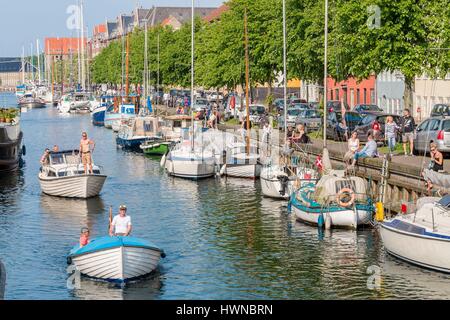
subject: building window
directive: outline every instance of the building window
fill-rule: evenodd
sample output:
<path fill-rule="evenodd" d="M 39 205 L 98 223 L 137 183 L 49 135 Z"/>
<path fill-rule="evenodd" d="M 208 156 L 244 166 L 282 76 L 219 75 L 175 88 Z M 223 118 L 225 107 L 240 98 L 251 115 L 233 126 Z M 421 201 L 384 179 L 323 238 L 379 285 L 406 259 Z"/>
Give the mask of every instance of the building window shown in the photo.
<path fill-rule="evenodd" d="M 360 104 L 360 89 L 357 89 L 356 98 L 356 103 L 359 104 Z"/>
<path fill-rule="evenodd" d="M 336 93 L 336 100 L 339 100 L 340 99 L 339 94 L 339 89 L 335 89 Z"/>
<path fill-rule="evenodd" d="M 374 89 L 370 89 L 370 100 L 371 98 L 370 102 L 371 104 L 375 104 L 376 102 L 375 96 L 375 92 Z"/>
<path fill-rule="evenodd" d="M 363 99 L 365 105 L 367 102 L 367 90 L 368 89 L 364 88 L 364 94 Z"/>
<path fill-rule="evenodd" d="M 330 100 L 333 100 L 333 90 L 330 90 Z"/>
<path fill-rule="evenodd" d="M 350 107 L 353 108 L 355 104 L 354 89 L 352 89 L 354 88 L 350 89 Z"/>

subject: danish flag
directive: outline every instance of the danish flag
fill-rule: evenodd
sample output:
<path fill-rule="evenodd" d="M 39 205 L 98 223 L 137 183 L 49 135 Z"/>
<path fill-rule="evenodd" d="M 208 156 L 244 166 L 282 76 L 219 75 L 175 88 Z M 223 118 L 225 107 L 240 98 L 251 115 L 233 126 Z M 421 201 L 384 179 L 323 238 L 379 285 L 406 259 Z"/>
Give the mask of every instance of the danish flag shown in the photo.
<path fill-rule="evenodd" d="M 319 170 L 320 172 L 323 168 L 323 165 L 321 156 L 319 154 L 316 159 L 315 164 L 316 166 Z"/>

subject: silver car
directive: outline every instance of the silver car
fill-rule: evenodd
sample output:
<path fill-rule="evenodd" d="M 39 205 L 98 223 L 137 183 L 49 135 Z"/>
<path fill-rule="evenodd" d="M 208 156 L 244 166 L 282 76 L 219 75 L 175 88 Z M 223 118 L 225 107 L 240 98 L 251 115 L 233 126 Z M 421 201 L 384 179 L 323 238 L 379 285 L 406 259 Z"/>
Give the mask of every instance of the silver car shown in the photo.
<path fill-rule="evenodd" d="M 438 150 L 445 153 L 450 153 L 450 117 L 432 117 L 420 123 L 416 130 L 416 133 L 414 141 L 414 151 L 424 153 L 429 152 L 429 146 L 431 141 L 435 142 L 438 146 Z"/>
<path fill-rule="evenodd" d="M 296 125 L 301 124 L 303 124 L 309 131 L 318 130 L 322 127 L 322 118 L 319 112 L 315 110 L 305 110 L 300 113 L 296 120 Z"/>
<path fill-rule="evenodd" d="M 296 126 L 297 118 L 304 110 L 299 108 L 292 108 L 292 107 L 287 110 L 287 126 L 295 127 Z M 285 124 L 284 113 L 282 113 L 282 114 L 278 119 L 278 128 L 280 129 L 284 129 Z"/>

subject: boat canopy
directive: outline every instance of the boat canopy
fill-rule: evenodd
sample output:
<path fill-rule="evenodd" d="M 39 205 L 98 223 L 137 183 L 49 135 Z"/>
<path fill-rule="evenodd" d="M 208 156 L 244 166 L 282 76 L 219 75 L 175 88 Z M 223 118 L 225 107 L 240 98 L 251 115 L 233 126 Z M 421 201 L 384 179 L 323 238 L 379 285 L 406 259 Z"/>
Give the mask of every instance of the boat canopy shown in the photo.
<path fill-rule="evenodd" d="M 315 189 L 315 198 L 318 203 L 323 204 L 331 202 L 336 200 L 337 196 L 342 190 L 347 188 L 352 190 L 355 194 L 356 201 L 364 201 L 367 197 L 367 185 L 366 181 L 362 178 L 353 176 L 345 177 L 339 174 L 332 174 L 327 175 L 323 176 L 318 182 Z"/>
<path fill-rule="evenodd" d="M 78 165 L 80 161 L 79 158 L 79 150 L 65 150 L 67 151 L 51 152 L 50 153 L 50 165 L 69 164 L 74 164 Z"/>
<path fill-rule="evenodd" d="M 134 124 L 134 131 L 136 136 L 153 136 L 157 135 L 159 127 L 159 122 L 157 118 L 153 117 L 147 117 L 143 118 L 139 117 L 135 119 Z"/>

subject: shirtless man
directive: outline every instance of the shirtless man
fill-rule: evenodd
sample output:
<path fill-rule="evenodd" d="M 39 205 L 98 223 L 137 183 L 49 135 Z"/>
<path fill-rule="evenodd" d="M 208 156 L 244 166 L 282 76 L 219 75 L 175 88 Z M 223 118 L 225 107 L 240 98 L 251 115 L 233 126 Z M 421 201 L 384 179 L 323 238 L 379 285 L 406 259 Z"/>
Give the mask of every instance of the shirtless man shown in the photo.
<path fill-rule="evenodd" d="M 84 168 L 85 174 L 88 174 L 87 167 L 87 165 L 89 165 L 90 173 L 93 174 L 93 170 L 91 153 L 93 152 L 95 148 L 95 144 L 93 140 L 88 139 L 86 131 L 82 133 L 82 138 L 80 142 L 80 150 L 79 148 L 81 159 L 82 157 L 82 161 Z M 92 149 L 89 147 L 92 146 Z"/>

